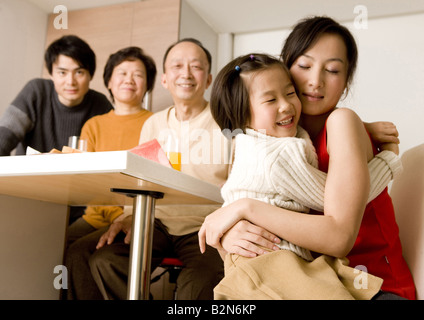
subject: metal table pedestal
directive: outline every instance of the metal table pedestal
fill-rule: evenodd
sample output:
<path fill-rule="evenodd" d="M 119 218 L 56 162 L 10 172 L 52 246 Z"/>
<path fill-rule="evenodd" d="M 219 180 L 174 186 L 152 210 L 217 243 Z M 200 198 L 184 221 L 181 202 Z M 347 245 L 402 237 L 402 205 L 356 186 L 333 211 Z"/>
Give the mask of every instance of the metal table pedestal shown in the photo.
<path fill-rule="evenodd" d="M 133 198 L 133 213 L 132 230 L 129 263 L 128 286 L 127 296 L 129 300 L 149 300 L 150 284 L 151 262 L 154 221 L 155 200 L 163 198 L 164 194 L 160 192 L 126 189 L 121 189 L 111 188 L 112 192 L 120 193 Z"/>

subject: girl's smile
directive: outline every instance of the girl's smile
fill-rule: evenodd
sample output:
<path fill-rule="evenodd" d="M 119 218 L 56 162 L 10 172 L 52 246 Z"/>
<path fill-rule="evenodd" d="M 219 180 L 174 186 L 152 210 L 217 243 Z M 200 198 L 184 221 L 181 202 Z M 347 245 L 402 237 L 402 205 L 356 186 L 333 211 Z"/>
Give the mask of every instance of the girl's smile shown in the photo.
<path fill-rule="evenodd" d="M 245 82 L 249 92 L 249 96 L 251 113 L 251 120 L 247 126 L 257 131 L 265 131 L 265 134 L 276 137 L 292 137 L 296 135 L 297 130 L 297 126 L 301 112 L 301 105 L 289 76 L 287 72 L 281 67 L 276 65 L 261 71 L 248 73 L 242 76 Z"/>

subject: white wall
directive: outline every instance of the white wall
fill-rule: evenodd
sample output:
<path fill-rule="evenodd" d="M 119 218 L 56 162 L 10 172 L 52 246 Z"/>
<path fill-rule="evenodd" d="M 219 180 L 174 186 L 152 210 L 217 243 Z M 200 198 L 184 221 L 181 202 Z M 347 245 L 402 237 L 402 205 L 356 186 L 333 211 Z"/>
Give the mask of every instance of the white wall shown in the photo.
<path fill-rule="evenodd" d="M 0 41 L 2 50 L 0 50 L 0 116 L 27 82 L 34 77 L 41 77 L 42 73 L 47 25 L 47 14 L 34 5 L 23 0 L 0 0 Z"/>
<path fill-rule="evenodd" d="M 424 116 L 424 37 L 420 34 L 424 28 L 424 13 L 420 14 L 372 20 L 370 20 L 368 30 L 356 30 L 355 35 L 359 45 L 359 67 L 353 94 L 354 98 L 351 104 L 363 119 L 370 121 L 386 120 L 394 122 L 397 126 L 400 133 L 401 145 L 401 152 L 405 151 L 424 142 L 424 129 L 422 123 Z"/>
<path fill-rule="evenodd" d="M 344 23 L 352 32 L 357 40 L 359 51 L 359 63 L 354 85 L 351 94 L 341 105 L 352 107 L 361 117 L 365 121 L 377 121 L 381 120 L 394 122 L 399 130 L 401 142 L 400 149 L 401 153 L 413 147 L 424 143 L 424 131 L 422 123 L 424 116 L 424 37 L 421 36 L 421 32 L 424 28 L 424 13 L 398 16 L 368 20 L 368 29 L 354 29 L 353 21 Z M 284 41 L 291 30 L 277 30 L 273 31 L 234 35 L 234 57 L 254 51 L 279 55 Z"/>
<path fill-rule="evenodd" d="M 68 206 L 35 200 L 0 195 L 0 218 L 2 222 L 0 226 L 0 257 L 1 261 L 0 268 L 0 300 L 7 300 L 56 300 L 60 298 L 60 290 L 54 288 L 55 278 L 59 275 L 55 272 L 55 267 L 63 264 L 63 255 L 65 244 L 65 236 L 68 219 Z"/>

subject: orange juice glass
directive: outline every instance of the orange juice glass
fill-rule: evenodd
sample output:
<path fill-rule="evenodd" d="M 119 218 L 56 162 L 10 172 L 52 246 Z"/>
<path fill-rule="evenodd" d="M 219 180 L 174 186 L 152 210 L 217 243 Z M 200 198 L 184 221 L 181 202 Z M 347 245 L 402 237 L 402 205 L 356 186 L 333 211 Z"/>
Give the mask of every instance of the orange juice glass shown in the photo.
<path fill-rule="evenodd" d="M 172 166 L 175 170 L 181 171 L 181 155 L 180 148 L 179 139 L 171 134 L 170 133 L 167 140 L 165 150 L 166 148 L 166 154 Z"/>
<path fill-rule="evenodd" d="M 171 151 L 172 152 L 167 152 L 167 156 L 170 162 L 172 167 L 176 170 L 181 171 L 181 152 Z"/>

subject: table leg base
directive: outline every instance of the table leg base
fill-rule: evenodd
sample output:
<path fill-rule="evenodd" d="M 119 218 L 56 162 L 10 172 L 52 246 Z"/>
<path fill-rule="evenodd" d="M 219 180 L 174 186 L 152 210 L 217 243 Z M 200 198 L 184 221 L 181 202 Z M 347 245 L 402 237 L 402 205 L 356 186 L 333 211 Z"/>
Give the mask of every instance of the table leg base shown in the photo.
<path fill-rule="evenodd" d="M 127 295 L 129 300 L 149 300 L 150 284 L 151 260 L 151 252 L 153 237 L 155 200 L 163 198 L 164 194 L 160 192 L 124 189 L 111 189 L 111 191 L 124 194 L 127 196 L 134 198 L 133 215 L 131 242 Z"/>

